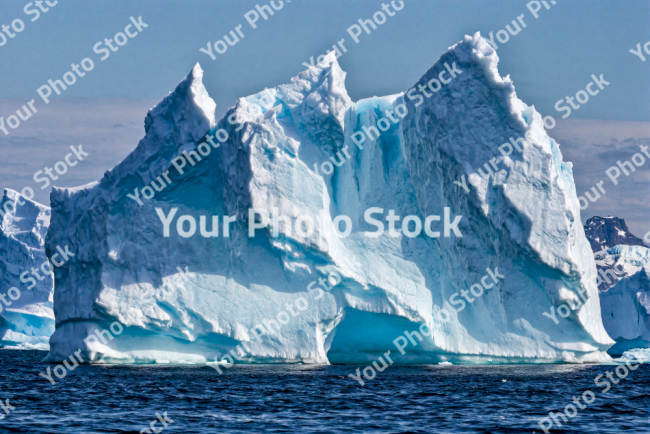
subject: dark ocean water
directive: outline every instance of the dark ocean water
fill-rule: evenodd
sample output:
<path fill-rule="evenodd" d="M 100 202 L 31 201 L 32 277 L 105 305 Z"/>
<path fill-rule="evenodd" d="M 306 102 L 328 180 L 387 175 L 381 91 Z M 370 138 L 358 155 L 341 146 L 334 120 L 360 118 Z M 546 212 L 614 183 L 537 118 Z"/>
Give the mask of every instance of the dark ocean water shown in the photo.
<path fill-rule="evenodd" d="M 55 365 L 40 363 L 45 352 L 0 350 L 0 398 L 16 408 L 0 421 L 0 433 L 139 433 L 156 419 L 156 412 L 173 420 L 161 433 L 524 433 L 542 432 L 537 423 L 538 419 L 563 408 L 588 389 L 594 392 L 594 402 L 552 433 L 650 433 L 650 365 L 643 365 L 606 393 L 593 380 L 615 366 L 542 365 L 492 366 L 438 366 L 390 367 L 363 387 L 346 375 L 355 372 L 357 366 L 234 366 L 220 375 L 214 368 L 189 366 L 80 366 L 52 385 L 37 374 Z M 160 422 L 153 427 L 160 430 Z"/>

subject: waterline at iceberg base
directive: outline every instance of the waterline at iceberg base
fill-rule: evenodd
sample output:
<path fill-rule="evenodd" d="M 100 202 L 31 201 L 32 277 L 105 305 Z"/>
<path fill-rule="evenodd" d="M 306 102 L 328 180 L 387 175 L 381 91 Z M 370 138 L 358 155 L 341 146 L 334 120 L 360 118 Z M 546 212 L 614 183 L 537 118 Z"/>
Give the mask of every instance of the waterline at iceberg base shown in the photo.
<path fill-rule="evenodd" d="M 332 52 L 319 64 L 299 74 L 287 84 L 241 99 L 219 122 L 214 118 L 215 105 L 202 84 L 203 73 L 198 65 L 145 119 L 146 135 L 131 154 L 96 183 L 72 189 L 55 188 L 51 196 L 52 216 L 46 246 L 68 245 L 77 254 L 55 273 L 54 311 L 57 322 L 46 361 L 61 361 L 80 349 L 84 361 L 115 363 L 206 363 L 233 350 L 238 363 L 366 363 L 391 349 L 395 363 L 435 363 L 610 362 L 606 350 L 614 343 L 603 328 L 592 252 L 582 227 L 570 163 L 563 163 L 559 145 L 546 134 L 540 114 L 517 98 L 511 80 L 498 75 L 496 52 L 477 34 L 451 47 L 413 87 L 425 86 L 453 65 L 462 72 L 421 102 L 405 93 L 352 102 L 344 86 L 345 75 Z M 445 206 L 463 217 L 458 227 L 463 237 L 366 237 L 365 210 L 374 207 L 396 210 L 399 215 L 442 216 Z M 165 236 L 156 208 L 169 215 L 171 208 L 198 221 L 205 215 L 235 216 L 228 238 Z M 311 236 L 282 229 L 276 238 L 269 229 L 248 237 L 248 211 L 251 207 L 298 218 L 310 215 L 316 226 Z M 487 269 L 497 269 L 505 277 L 460 311 L 450 303 L 451 296 L 480 282 Z M 229 138 L 180 175 L 171 162 L 196 148 L 222 128 Z M 358 147 L 352 137 L 403 104 L 408 111 L 374 140 L 368 138 Z M 424 323 L 432 334 L 401 356 L 392 341 L 406 331 L 418 330 Z M 560 304 L 575 306 L 564 326 L 558 326 L 541 314 Z M 313 169 L 344 149 L 351 155 L 329 175 Z M 340 214 L 351 217 L 352 234 L 339 238 L 332 222 Z M 113 339 L 88 338 L 118 320 L 125 330 Z M 308 291 L 310 283 L 335 275 L 341 278 L 330 291 Z M 160 189 L 152 198 L 137 202 L 129 197 L 155 181 Z M 498 147 L 514 138 L 523 138 L 520 151 L 503 157 Z M 471 175 L 495 158 L 499 169 L 482 176 Z M 467 191 L 454 183 L 465 176 L 471 183 Z M 169 178 L 163 189 L 159 183 L 166 171 Z M 445 309 L 450 315 L 446 322 L 440 314 Z"/>

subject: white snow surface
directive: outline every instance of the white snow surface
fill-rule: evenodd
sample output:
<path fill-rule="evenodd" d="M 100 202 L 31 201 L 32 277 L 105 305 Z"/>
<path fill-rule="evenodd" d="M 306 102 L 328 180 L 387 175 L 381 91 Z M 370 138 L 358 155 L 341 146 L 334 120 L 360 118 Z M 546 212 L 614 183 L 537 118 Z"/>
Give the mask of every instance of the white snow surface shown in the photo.
<path fill-rule="evenodd" d="M 43 273 L 40 269 L 42 264 L 48 261 L 44 246 L 45 238 L 50 220 L 50 208 L 30 200 L 10 189 L 5 189 L 0 205 L 0 209 L 7 210 L 4 217 L 0 216 L 0 294 L 4 294 L 6 302 L 11 305 L 0 304 L 0 345 L 9 348 L 49 350 L 48 340 L 54 331 L 53 296 L 54 284 L 52 273 Z M 21 282 L 20 275 L 36 267 L 43 280 L 35 279 L 36 285 L 29 289 L 28 284 Z M 20 294 L 16 300 L 11 299 L 8 292 L 10 288 L 17 288 Z M 12 203 L 20 202 L 25 204 L 12 207 Z M 17 293 L 12 290 L 11 295 L 17 298 Z"/>
<path fill-rule="evenodd" d="M 605 291 L 600 292 L 603 323 L 608 334 L 617 341 L 617 345 L 610 350 L 615 354 L 633 348 L 650 348 L 650 249 L 639 246 L 628 246 L 620 245 L 595 254 L 597 265 L 603 270 L 615 270 L 618 280 L 610 275 L 607 277 L 612 281 L 613 285 Z"/>
<path fill-rule="evenodd" d="M 622 279 L 631 277 L 643 269 L 650 269 L 650 249 L 641 246 L 618 245 L 595 253 L 594 254 L 597 269 L 602 270 L 605 277 L 600 274 L 601 284 L 601 290 L 610 288 Z"/>
<path fill-rule="evenodd" d="M 650 349 L 646 348 L 640 348 L 638 349 L 632 349 L 624 352 L 619 359 L 614 359 L 614 361 L 623 363 L 628 362 L 635 362 L 650 363 Z"/>
<path fill-rule="evenodd" d="M 498 75 L 496 53 L 478 33 L 451 47 L 416 84 L 425 84 L 454 62 L 463 72 L 418 107 L 402 94 L 351 102 L 344 85 L 345 77 L 332 52 L 320 63 L 294 77 L 290 83 L 241 99 L 218 123 L 214 118 L 214 104 L 201 83 L 203 73 L 198 64 L 176 90 L 148 113 L 145 123 L 146 134 L 132 154 L 95 184 L 75 189 L 52 190 L 52 223 L 46 240 L 49 246 L 70 244 L 76 256 L 56 272 L 56 327 L 47 361 L 61 361 L 81 348 L 84 360 L 118 363 L 206 363 L 231 350 L 237 363 L 365 363 L 390 350 L 396 363 L 441 363 L 594 362 L 611 360 L 605 352 L 613 343 L 603 328 L 595 279 L 596 267 L 582 225 L 570 164 L 563 162 L 558 144 L 546 134 L 540 114 L 517 98 L 511 79 Z M 461 215 L 462 238 L 365 237 L 364 212 L 371 207 L 394 209 L 398 215 L 443 215 L 443 207 L 450 207 L 453 215 Z M 172 207 L 179 208 L 173 228 L 179 215 L 213 215 L 238 217 L 228 238 L 179 237 L 175 232 L 167 239 L 154 208 L 159 207 L 167 215 Z M 248 208 L 274 209 L 293 218 L 309 215 L 317 222 L 314 234 L 305 237 L 283 229 L 275 239 L 268 230 L 248 238 Z M 170 163 L 177 155 L 194 149 L 207 133 L 227 129 L 230 138 L 181 177 Z M 449 302 L 449 296 L 480 281 L 489 267 L 506 276 L 460 313 Z M 367 139 L 360 150 L 350 139 L 353 133 L 371 125 L 401 103 L 409 113 L 375 141 Z M 172 183 L 141 206 L 127 196 L 169 170 Z M 468 194 L 453 183 L 496 157 L 501 170 L 477 181 Z M 425 323 L 434 333 L 400 355 L 392 341 Z M 569 327 L 558 327 L 541 314 L 564 303 L 574 306 Z M 346 147 L 352 156 L 329 177 L 313 169 Z M 323 295 L 306 290 L 310 283 L 332 272 L 341 274 L 343 280 Z M 124 324 L 124 331 L 112 340 L 83 342 L 94 330 L 107 329 L 114 320 Z M 497 149 L 512 137 L 523 137 L 529 131 L 533 140 L 506 158 Z M 332 221 L 337 215 L 349 215 L 354 225 L 348 238 L 337 237 Z M 252 328 L 278 320 L 278 328 L 256 339 Z M 225 121 L 231 115 L 244 124 L 241 130 Z M 307 309 L 289 308 L 301 298 L 307 302 Z M 445 308 L 452 318 L 444 323 L 438 313 Z M 244 346 L 244 356 L 233 354 L 236 345 Z M 583 305 L 577 293 L 585 291 L 589 301 Z"/>

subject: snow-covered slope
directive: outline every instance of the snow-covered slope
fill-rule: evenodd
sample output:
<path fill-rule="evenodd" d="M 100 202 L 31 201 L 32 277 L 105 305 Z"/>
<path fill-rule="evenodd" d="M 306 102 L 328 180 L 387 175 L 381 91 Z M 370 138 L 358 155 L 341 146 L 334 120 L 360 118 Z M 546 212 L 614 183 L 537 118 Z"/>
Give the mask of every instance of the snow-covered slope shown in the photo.
<path fill-rule="evenodd" d="M 597 280 L 599 291 L 605 291 L 612 287 L 619 281 L 632 276 L 638 272 L 647 265 L 647 255 L 650 250 L 648 248 L 639 246 L 620 245 L 594 253 L 594 257 L 598 273 Z"/>
<path fill-rule="evenodd" d="M 54 315 L 52 309 L 53 280 L 51 273 L 45 273 L 41 271 L 42 264 L 48 261 L 44 247 L 45 236 L 50 222 L 50 208 L 27 199 L 19 193 L 5 188 L 0 208 L 6 212 L 0 223 L 0 294 L 4 295 L 4 303 L 0 302 L 2 309 L 0 313 L 0 345 L 29 349 L 48 349 L 48 341 L 54 330 Z M 40 280 L 31 274 L 32 268 L 36 268 Z M 26 272 L 31 272 L 23 276 L 27 283 L 21 281 L 20 275 Z M 12 207 L 11 203 L 17 202 L 24 204 Z M 44 267 L 47 272 L 49 267 Z"/>
<path fill-rule="evenodd" d="M 611 348 L 609 352 L 617 355 L 631 348 L 650 348 L 650 249 L 638 246 L 616 246 L 596 254 L 596 262 L 600 270 L 608 273 L 602 277 L 603 283 L 608 289 L 600 293 L 601 305 L 604 326 L 610 336 L 616 340 L 617 344 Z M 616 278 L 610 274 L 609 270 L 616 270 Z M 611 280 L 609 284 L 605 279 Z"/>
<path fill-rule="evenodd" d="M 511 80 L 498 76 L 496 52 L 477 34 L 451 47 L 413 87 L 426 86 L 454 64 L 461 72 L 421 103 L 402 94 L 351 102 L 344 87 L 345 75 L 332 54 L 285 85 L 239 100 L 220 122 L 214 119 L 214 104 L 201 84 L 202 72 L 198 64 L 176 90 L 149 112 L 145 121 L 146 134 L 133 153 L 96 183 L 75 189 L 53 189 L 52 224 L 46 241 L 50 246 L 70 244 L 76 256 L 56 273 L 56 328 L 47 360 L 62 360 L 81 348 L 84 360 L 148 363 L 158 360 L 201 363 L 243 345 L 242 362 L 363 363 L 391 350 L 396 362 L 439 362 L 602 361 L 610 358 L 603 352 L 613 343 L 603 328 L 595 279 L 596 267 L 582 227 L 570 163 L 564 163 L 557 143 L 546 135 L 540 115 L 517 98 Z M 365 236 L 372 229 L 363 214 L 373 206 L 401 215 L 442 216 L 447 206 L 453 216 L 463 215 L 459 227 L 462 237 Z M 268 228 L 248 237 L 250 207 L 296 218 L 310 216 L 316 223 L 312 235 L 282 228 L 276 238 Z M 479 283 L 489 268 L 505 276 L 458 312 L 449 297 Z M 377 140 L 366 139 L 360 149 L 351 138 L 401 105 L 408 111 L 404 118 L 395 118 Z M 229 140 L 197 148 L 210 154 L 179 172 L 171 162 L 222 128 Z M 204 238 L 197 233 L 200 216 L 234 216 L 228 237 Z M 402 334 L 426 324 L 434 333 L 400 356 L 392 342 Z M 557 326 L 541 313 L 564 302 L 574 307 L 567 323 Z M 116 320 L 127 326 L 114 340 L 84 339 Z M 150 199 L 142 199 L 142 205 L 130 197 L 153 181 L 158 188 L 166 174 L 171 179 Z M 196 236 L 184 238 L 176 230 L 181 215 L 192 215 L 197 223 Z M 353 230 L 348 237 L 338 237 L 332 220 L 341 215 L 349 216 Z M 529 141 L 504 158 L 498 146 L 527 134 Z M 156 209 L 166 217 L 177 207 L 168 238 Z M 492 160 L 500 169 L 481 178 L 474 173 Z M 324 173 L 321 165 L 332 157 L 338 163 L 331 175 Z M 468 192 L 453 182 L 468 177 Z M 323 292 L 315 290 L 319 281 L 334 288 Z M 584 292 L 589 301 L 580 304 L 578 292 Z M 259 336 L 264 324 L 272 331 Z"/>

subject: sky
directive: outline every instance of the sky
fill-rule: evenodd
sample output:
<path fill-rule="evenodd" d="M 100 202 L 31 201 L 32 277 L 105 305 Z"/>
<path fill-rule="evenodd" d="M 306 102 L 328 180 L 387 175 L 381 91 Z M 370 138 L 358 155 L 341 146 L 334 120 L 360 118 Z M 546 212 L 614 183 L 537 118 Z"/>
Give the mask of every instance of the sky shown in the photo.
<path fill-rule="evenodd" d="M 565 159 L 573 162 L 578 195 L 606 176 L 604 171 L 621 158 L 630 159 L 634 147 L 650 139 L 650 53 L 645 62 L 628 51 L 650 41 L 650 1 L 558 0 L 547 9 L 541 5 L 536 19 L 527 7 L 528 1 L 460 1 L 406 0 L 403 7 L 370 34 L 362 33 L 357 44 L 347 30 L 361 19 L 370 19 L 386 2 L 371 0 L 287 0 L 267 21 L 260 17 L 253 28 L 245 17 L 255 6 L 269 4 L 259 0 L 215 1 L 59 1 L 35 21 L 23 11 L 29 1 L 1 0 L 0 24 L 10 25 L 19 18 L 25 28 L 0 46 L 0 113 L 5 119 L 33 98 L 38 112 L 6 136 L 0 131 L 0 186 L 19 190 L 28 185 L 37 190 L 36 200 L 49 204 L 49 188 L 43 189 L 33 179 L 34 173 L 63 159 L 71 146 L 82 144 L 90 156 L 55 182 L 57 186 L 71 187 L 95 181 L 132 151 L 144 134 L 143 123 L 147 111 L 177 86 L 198 61 L 205 71 L 204 84 L 217 105 L 218 118 L 241 97 L 282 84 L 305 69 L 311 55 L 315 58 L 343 38 L 347 51 L 337 60 L 347 73 L 346 86 L 352 100 L 403 92 L 416 82 L 449 46 L 478 31 L 488 38 L 522 15 L 526 27 L 503 44 L 497 41 L 500 73 L 513 79 L 518 97 L 544 115 L 558 118 L 558 128 L 549 133 L 560 142 Z M 638 237 L 649 231 L 650 193 L 649 168 L 644 167 L 582 213 L 583 222 L 594 213 L 614 214 L 625 219 Z M 584 89 L 595 73 L 611 84 L 560 123 L 561 114 L 554 107 L 557 101 Z M 36 91 L 50 80 L 57 80 L 87 57 L 94 61 L 94 67 L 60 95 L 52 95 L 47 105 Z M 103 61 L 92 47 L 130 25 L 132 16 L 148 26 Z M 239 27 L 245 37 L 214 59 L 199 50 Z"/>

